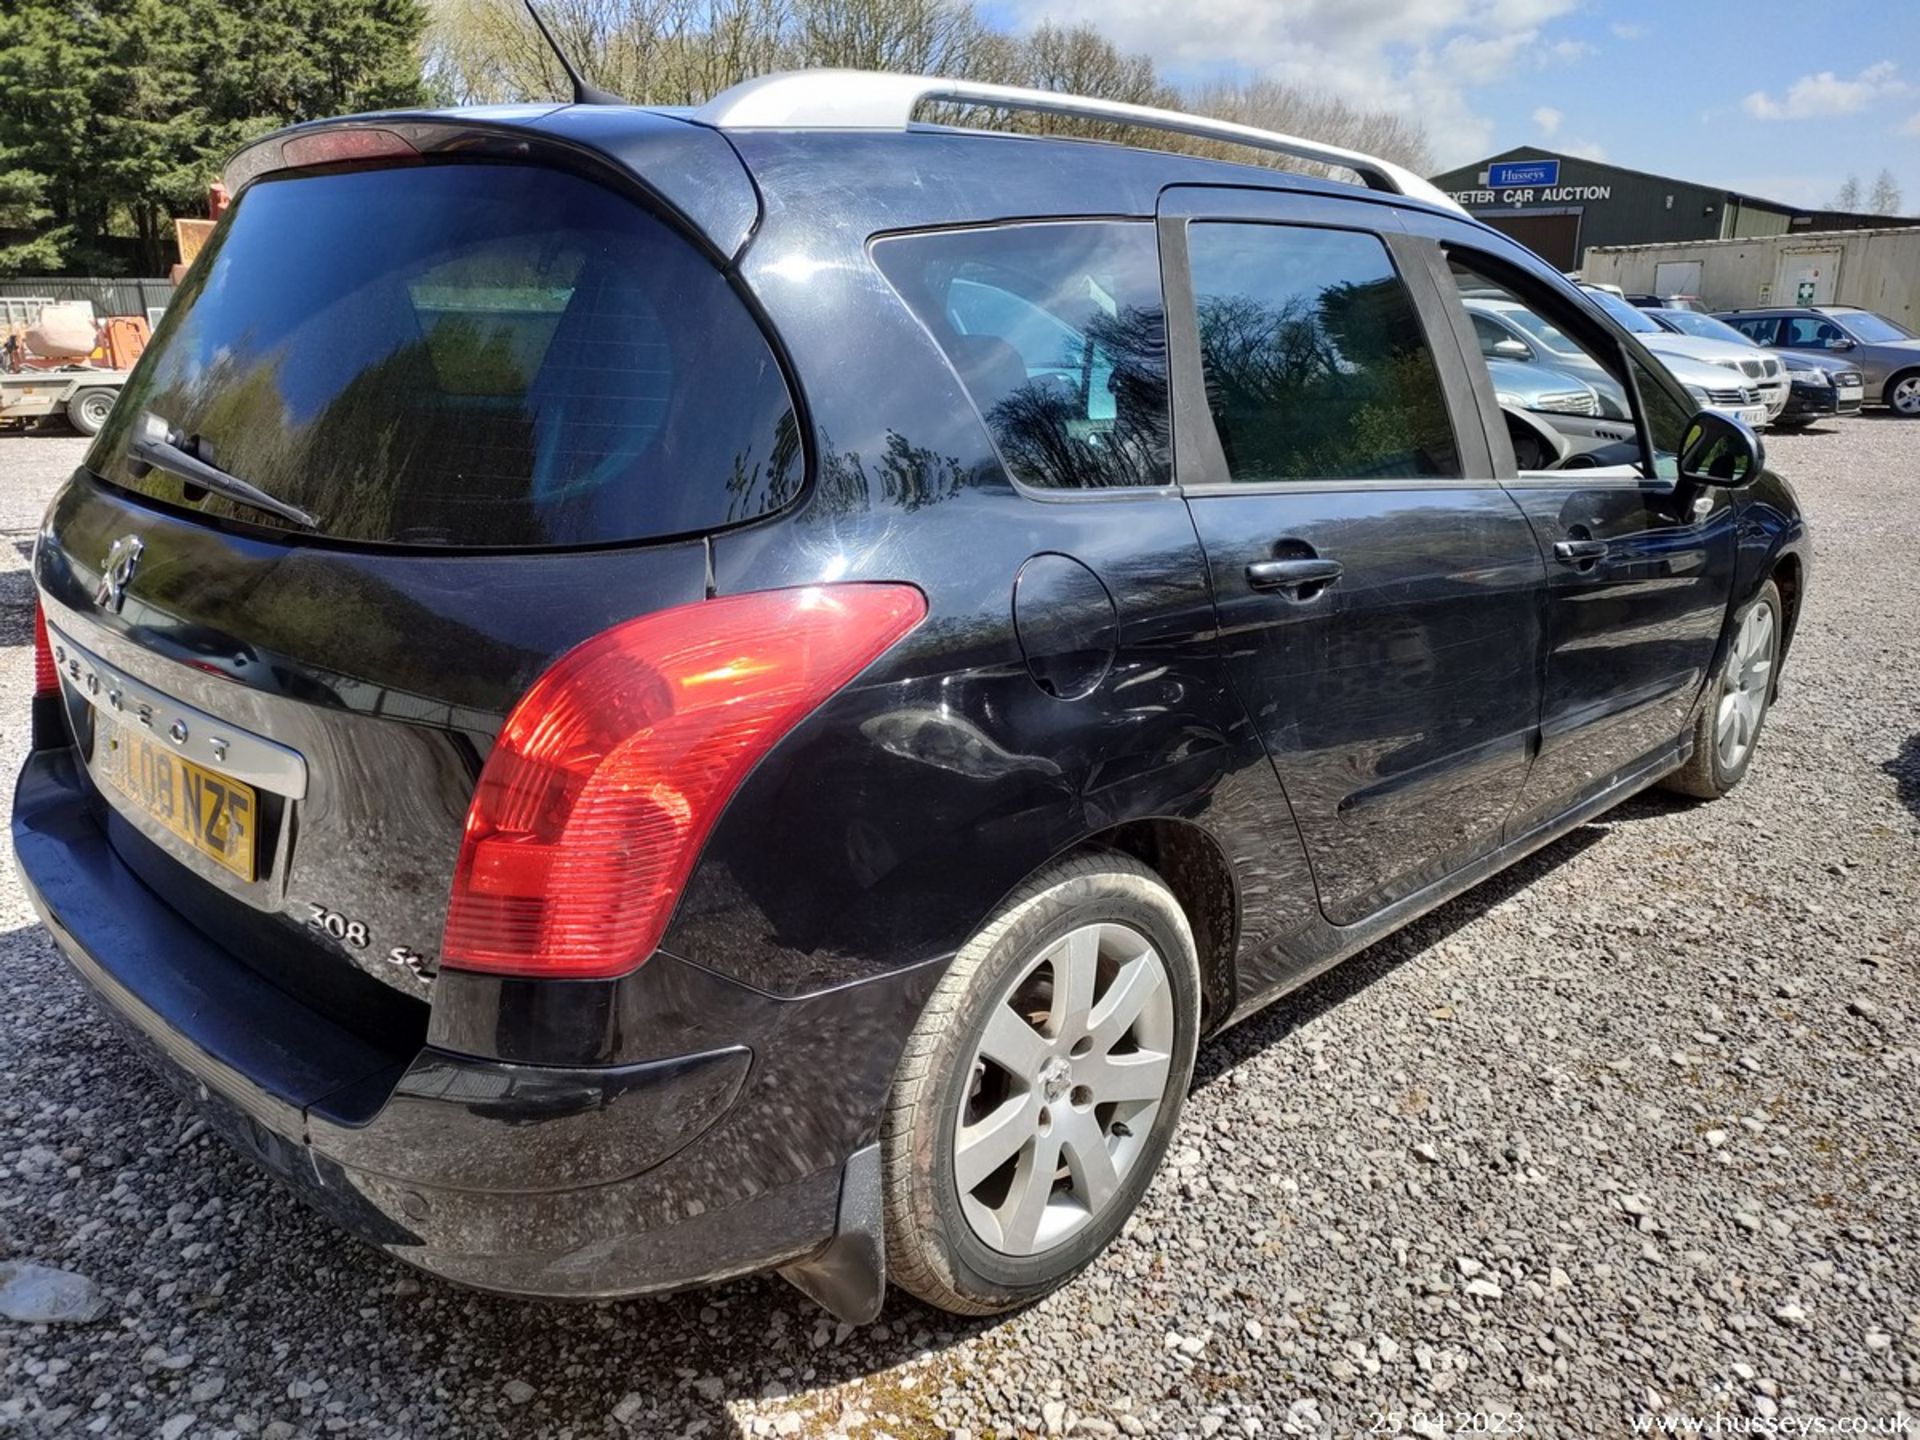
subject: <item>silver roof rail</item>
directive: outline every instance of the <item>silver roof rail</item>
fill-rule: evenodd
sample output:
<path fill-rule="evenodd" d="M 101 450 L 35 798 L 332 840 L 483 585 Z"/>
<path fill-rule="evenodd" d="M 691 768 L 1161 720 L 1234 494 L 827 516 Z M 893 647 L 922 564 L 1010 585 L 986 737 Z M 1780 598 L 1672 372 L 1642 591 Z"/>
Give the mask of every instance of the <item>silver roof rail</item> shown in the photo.
<path fill-rule="evenodd" d="M 845 69 L 816 69 L 771 74 L 735 85 L 693 112 L 692 119 L 719 129 L 826 129 L 905 130 L 921 103 L 939 101 L 1048 113 L 1127 124 L 1244 145 L 1353 171 L 1369 188 L 1414 198 L 1465 214 L 1463 209 L 1427 180 L 1402 167 L 1375 156 L 1290 135 L 1171 110 L 1048 91 L 940 77 Z"/>

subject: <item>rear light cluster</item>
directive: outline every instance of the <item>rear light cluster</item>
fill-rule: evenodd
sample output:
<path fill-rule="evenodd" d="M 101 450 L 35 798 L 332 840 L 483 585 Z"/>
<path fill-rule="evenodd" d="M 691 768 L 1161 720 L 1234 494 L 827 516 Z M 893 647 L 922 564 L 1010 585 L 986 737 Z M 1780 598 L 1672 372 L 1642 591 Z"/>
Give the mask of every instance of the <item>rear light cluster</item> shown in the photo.
<path fill-rule="evenodd" d="M 224 189 L 234 195 L 260 176 L 284 169 L 348 163 L 403 163 L 420 159 L 418 148 L 404 135 L 386 128 L 356 126 L 295 135 L 283 139 L 268 137 L 238 152 L 228 164 L 224 177 Z"/>
<path fill-rule="evenodd" d="M 43 610 L 36 599 L 33 620 L 34 669 L 34 697 L 58 695 L 60 687 L 57 665 L 53 653 Z"/>
<path fill-rule="evenodd" d="M 695 859 L 722 810 L 752 767 L 799 722 L 914 627 L 926 614 L 922 593 L 907 585 L 860 583 L 757 593 L 686 605 L 625 622 L 585 642 L 558 660 L 516 704 L 484 766 L 471 805 L 453 884 L 442 959 L 450 967 L 537 977 L 602 977 L 630 971 L 656 948 Z"/>
<path fill-rule="evenodd" d="M 305 167 L 357 161 L 416 158 L 418 150 L 403 137 L 389 130 L 368 128 L 326 131 L 318 134 L 296 135 L 285 140 L 281 147 L 282 163 L 288 167 Z"/>

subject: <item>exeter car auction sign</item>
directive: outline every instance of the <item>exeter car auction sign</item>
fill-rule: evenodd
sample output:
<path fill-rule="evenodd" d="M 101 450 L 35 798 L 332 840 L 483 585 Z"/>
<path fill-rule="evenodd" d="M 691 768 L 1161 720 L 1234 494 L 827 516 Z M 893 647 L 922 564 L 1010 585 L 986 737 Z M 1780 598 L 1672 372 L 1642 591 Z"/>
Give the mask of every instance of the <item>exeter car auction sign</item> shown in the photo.
<path fill-rule="evenodd" d="M 1497 205 L 1521 207 L 1577 201 L 1604 201 L 1610 199 L 1611 187 L 1603 185 L 1560 185 L 1560 162 L 1557 158 L 1493 163 L 1478 178 L 1482 188 L 1450 193 L 1450 198 L 1467 207 L 1483 207 Z"/>

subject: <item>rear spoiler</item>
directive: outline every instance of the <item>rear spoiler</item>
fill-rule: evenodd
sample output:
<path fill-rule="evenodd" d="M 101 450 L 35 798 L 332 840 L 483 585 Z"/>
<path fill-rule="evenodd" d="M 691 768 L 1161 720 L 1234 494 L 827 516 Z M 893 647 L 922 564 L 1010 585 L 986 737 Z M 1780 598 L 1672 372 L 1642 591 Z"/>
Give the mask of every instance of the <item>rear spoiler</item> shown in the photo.
<path fill-rule="evenodd" d="M 545 160 L 594 171 L 644 191 L 663 215 L 677 224 L 724 266 L 737 255 L 759 220 L 759 195 L 732 145 L 712 129 L 656 110 L 562 106 L 547 104 L 430 112 L 375 113 L 311 122 L 276 131 L 236 151 L 224 168 L 224 181 L 235 202 L 256 180 L 291 171 L 368 164 L 408 164 L 430 159 L 460 158 L 508 163 Z"/>

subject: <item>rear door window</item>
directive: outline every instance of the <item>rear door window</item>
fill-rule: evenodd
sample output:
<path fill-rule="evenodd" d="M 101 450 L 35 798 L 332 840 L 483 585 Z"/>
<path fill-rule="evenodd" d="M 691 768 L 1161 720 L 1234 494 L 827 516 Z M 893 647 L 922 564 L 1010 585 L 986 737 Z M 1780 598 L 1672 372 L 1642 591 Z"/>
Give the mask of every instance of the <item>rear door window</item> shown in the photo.
<path fill-rule="evenodd" d="M 1733 317 L 1727 322 L 1756 344 L 1773 346 L 1777 341 L 1780 322 L 1778 317 Z"/>
<path fill-rule="evenodd" d="M 1140 221 L 1038 223 L 888 237 L 875 242 L 872 255 L 882 272 L 939 344 L 990 430 L 1008 471 L 1026 484 L 1055 490 L 1165 485 L 1170 475 L 1166 345 L 1157 248 L 1151 223 Z"/>
<path fill-rule="evenodd" d="M 1839 326 L 1830 321 L 1816 317 L 1794 316 L 1786 321 L 1787 334 L 1784 343 L 1791 347 L 1828 347 L 1832 342 L 1847 338 Z"/>
<path fill-rule="evenodd" d="M 160 499 L 269 526 L 285 522 L 221 495 L 192 490 L 167 471 L 130 463 L 126 443 L 144 414 L 158 418 L 204 460 L 317 517 L 322 534 L 351 541 L 437 546 L 509 547 L 602 544 L 706 531 L 775 510 L 796 494 L 804 472 L 788 389 L 767 340 L 719 270 L 662 221 L 616 193 L 570 173 L 524 165 L 448 164 L 268 179 L 247 189 L 185 285 L 98 441 L 91 463 L 106 479 Z"/>
<path fill-rule="evenodd" d="M 1463 472 L 1436 364 L 1407 288 L 1379 237 L 1361 232 L 1259 223 L 1200 222 L 1189 228 L 1189 253 L 1207 399 L 1230 475 L 1234 482 L 1456 478 Z"/>

